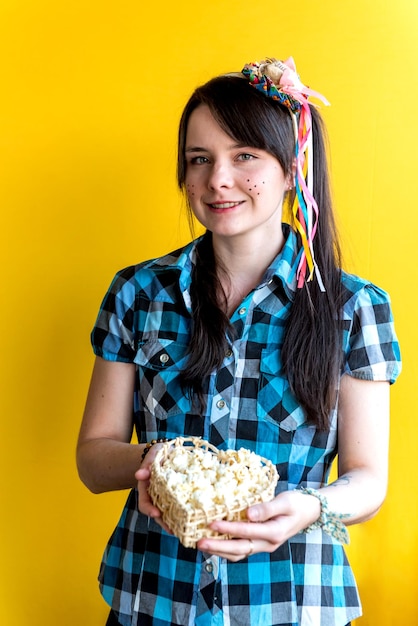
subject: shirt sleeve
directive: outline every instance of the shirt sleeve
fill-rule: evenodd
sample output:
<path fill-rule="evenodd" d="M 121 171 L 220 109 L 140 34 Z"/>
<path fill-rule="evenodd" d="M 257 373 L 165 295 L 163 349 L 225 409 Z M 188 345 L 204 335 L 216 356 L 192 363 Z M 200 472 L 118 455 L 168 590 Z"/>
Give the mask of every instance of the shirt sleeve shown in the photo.
<path fill-rule="evenodd" d="M 354 377 L 365 380 L 395 382 L 401 371 L 401 362 L 399 345 L 395 330 L 389 295 L 381 289 L 370 283 L 364 285 L 358 292 L 354 294 L 347 304 L 344 311 L 344 322 L 348 331 L 345 342 L 345 372 Z"/>
<path fill-rule="evenodd" d="M 91 334 L 91 342 L 95 355 L 110 361 L 133 362 L 135 354 L 134 313 L 136 292 L 135 285 L 135 270 L 133 266 L 118 272 L 112 282 L 102 302 L 95 325 Z"/>

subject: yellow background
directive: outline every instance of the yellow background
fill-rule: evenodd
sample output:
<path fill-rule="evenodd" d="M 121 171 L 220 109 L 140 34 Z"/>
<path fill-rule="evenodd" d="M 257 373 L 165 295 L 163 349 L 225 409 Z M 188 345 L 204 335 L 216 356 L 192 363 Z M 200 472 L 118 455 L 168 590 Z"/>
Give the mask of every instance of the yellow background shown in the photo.
<path fill-rule="evenodd" d="M 417 210 L 416 193 L 418 4 L 410 0 L 302 0 L 298 2 L 234 0 L 142 2 L 138 0 L 75 0 L 63 3 L 50 0 L 0 0 L 0 71 L 1 333 L 1 541 L 0 622 L 8 626 L 103 626 L 107 611 L 97 591 L 96 574 L 104 545 L 117 519 L 125 493 L 92 496 L 77 479 L 74 460 L 74 449 L 93 359 L 88 338 L 103 294 L 117 269 L 177 247 L 189 237 L 175 181 L 175 145 L 178 117 L 192 87 L 220 72 L 240 70 L 244 63 L 269 55 L 283 58 L 293 54 L 303 80 L 326 95 L 333 105 L 324 111 L 331 142 L 334 189 L 348 268 L 376 282 L 390 292 L 403 351 L 404 373 L 392 390 L 392 429 L 390 489 L 386 504 L 377 519 L 351 530 L 350 557 L 358 578 L 365 614 L 361 626 L 418 625 L 416 591 L 418 567 L 416 455 L 417 385 Z"/>

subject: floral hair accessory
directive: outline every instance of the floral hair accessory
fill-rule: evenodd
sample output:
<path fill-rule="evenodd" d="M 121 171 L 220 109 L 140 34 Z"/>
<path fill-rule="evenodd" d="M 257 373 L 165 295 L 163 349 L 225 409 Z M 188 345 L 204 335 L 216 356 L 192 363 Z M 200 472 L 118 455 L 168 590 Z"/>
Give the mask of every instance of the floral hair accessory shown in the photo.
<path fill-rule="evenodd" d="M 322 101 L 326 105 L 330 105 L 324 96 L 306 86 L 300 81 L 293 58 L 291 57 L 284 61 L 268 58 L 263 61 L 251 63 L 244 66 L 242 73 L 256 89 L 287 107 L 291 113 L 294 124 L 296 146 L 295 151 L 296 161 L 295 189 L 296 193 L 292 209 L 296 231 L 300 234 L 302 242 L 302 248 L 297 271 L 297 280 L 298 288 L 302 287 L 305 281 L 310 282 L 315 274 L 321 290 L 325 291 L 319 269 L 315 261 L 313 243 L 318 224 L 319 210 L 313 195 L 313 158 L 312 125 L 309 97 L 314 97 Z"/>

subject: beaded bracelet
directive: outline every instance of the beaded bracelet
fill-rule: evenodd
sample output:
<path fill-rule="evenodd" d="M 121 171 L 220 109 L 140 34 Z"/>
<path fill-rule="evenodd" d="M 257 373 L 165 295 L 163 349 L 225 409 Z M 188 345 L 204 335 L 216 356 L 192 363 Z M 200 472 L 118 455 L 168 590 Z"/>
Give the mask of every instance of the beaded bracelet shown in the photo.
<path fill-rule="evenodd" d="M 349 534 L 345 525 L 341 520 L 349 518 L 351 514 L 342 514 L 333 512 L 329 510 L 328 502 L 326 497 L 313 488 L 301 487 L 298 491 L 304 494 L 314 496 L 320 501 L 321 511 L 319 518 L 309 526 L 301 532 L 305 533 L 309 533 L 314 530 L 320 528 L 335 539 L 344 544 L 349 544 Z"/>
<path fill-rule="evenodd" d="M 144 461 L 145 457 L 151 448 L 151 447 L 157 443 L 164 443 L 170 440 L 167 438 L 159 438 L 157 439 L 153 439 L 145 445 L 141 458 L 141 463 Z"/>

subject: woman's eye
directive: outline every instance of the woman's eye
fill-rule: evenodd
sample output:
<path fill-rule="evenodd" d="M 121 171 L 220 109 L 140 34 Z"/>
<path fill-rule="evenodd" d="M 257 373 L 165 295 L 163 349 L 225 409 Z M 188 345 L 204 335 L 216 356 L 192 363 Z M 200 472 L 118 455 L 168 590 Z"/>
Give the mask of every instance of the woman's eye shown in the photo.
<path fill-rule="evenodd" d="M 190 162 L 193 165 L 199 165 L 208 163 L 208 161 L 207 157 L 201 156 L 196 156 L 191 159 Z"/>
<path fill-rule="evenodd" d="M 243 153 L 238 156 L 238 159 L 243 161 L 247 161 L 251 160 L 255 158 L 254 155 L 247 153 Z"/>

